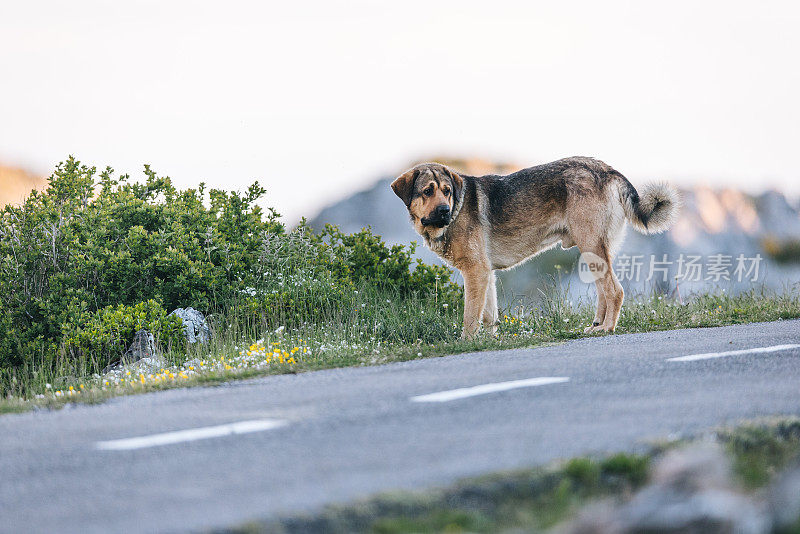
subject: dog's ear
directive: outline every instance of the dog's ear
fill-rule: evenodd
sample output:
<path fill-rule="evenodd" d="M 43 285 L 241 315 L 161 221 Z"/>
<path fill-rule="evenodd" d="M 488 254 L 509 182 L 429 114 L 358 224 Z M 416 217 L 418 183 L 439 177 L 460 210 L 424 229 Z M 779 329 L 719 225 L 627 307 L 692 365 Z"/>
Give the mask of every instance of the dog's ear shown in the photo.
<path fill-rule="evenodd" d="M 395 179 L 391 186 L 396 195 L 409 207 L 412 199 L 414 185 L 416 180 L 420 173 L 420 169 L 410 169 Z"/>
<path fill-rule="evenodd" d="M 453 197 L 456 202 L 461 198 L 461 194 L 463 190 L 463 178 L 455 172 L 444 166 L 445 171 L 450 178 L 452 183 L 453 191 Z"/>

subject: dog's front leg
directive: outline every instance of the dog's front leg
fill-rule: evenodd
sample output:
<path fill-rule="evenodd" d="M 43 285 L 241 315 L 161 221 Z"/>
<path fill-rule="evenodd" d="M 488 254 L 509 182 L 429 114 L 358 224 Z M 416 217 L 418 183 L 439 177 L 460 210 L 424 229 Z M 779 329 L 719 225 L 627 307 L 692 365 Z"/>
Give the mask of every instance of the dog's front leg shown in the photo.
<path fill-rule="evenodd" d="M 484 327 L 496 336 L 498 327 L 498 316 L 497 295 L 495 277 L 495 272 L 491 270 L 489 277 L 486 293 L 485 305 L 482 316 Z"/>
<path fill-rule="evenodd" d="M 481 267 L 475 267 L 463 272 L 465 292 L 464 322 L 462 333 L 462 339 L 471 339 L 476 335 L 486 302 L 487 289 L 489 285 L 491 270 Z"/>

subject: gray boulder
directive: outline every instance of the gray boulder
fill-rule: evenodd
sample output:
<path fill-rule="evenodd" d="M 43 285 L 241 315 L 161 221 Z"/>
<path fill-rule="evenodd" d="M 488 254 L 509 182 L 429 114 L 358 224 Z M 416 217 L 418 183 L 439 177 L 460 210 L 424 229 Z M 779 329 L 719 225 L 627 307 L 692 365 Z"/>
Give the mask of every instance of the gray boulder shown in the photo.
<path fill-rule="evenodd" d="M 107 373 L 141 361 L 148 362 L 162 362 L 161 357 L 158 351 L 153 334 L 144 329 L 140 329 L 135 333 L 133 341 L 125 353 L 121 356 L 120 360 L 109 366 L 104 369 L 102 373 Z"/>
<path fill-rule="evenodd" d="M 136 332 L 132 343 L 122 358 L 123 363 L 132 363 L 141 359 L 155 356 L 158 353 L 153 334 L 144 329 L 141 329 Z"/>
<path fill-rule="evenodd" d="M 651 482 L 624 505 L 618 506 L 608 503 L 589 508 L 572 524 L 564 530 L 572 534 L 632 534 L 636 533 L 729 534 L 765 534 L 770 531 L 771 520 L 764 504 L 739 492 L 731 477 L 729 461 L 719 447 L 707 445 L 678 449 L 667 454 L 655 465 Z"/>
<path fill-rule="evenodd" d="M 182 321 L 185 336 L 189 344 L 193 344 L 197 342 L 204 344 L 211 340 L 211 332 L 203 313 L 191 307 L 185 308 L 178 308 L 172 311 L 169 315 L 177 315 Z"/>
<path fill-rule="evenodd" d="M 780 476 L 770 489 L 769 494 L 769 502 L 775 528 L 780 531 L 794 532 L 788 529 L 800 519 L 800 463 Z"/>

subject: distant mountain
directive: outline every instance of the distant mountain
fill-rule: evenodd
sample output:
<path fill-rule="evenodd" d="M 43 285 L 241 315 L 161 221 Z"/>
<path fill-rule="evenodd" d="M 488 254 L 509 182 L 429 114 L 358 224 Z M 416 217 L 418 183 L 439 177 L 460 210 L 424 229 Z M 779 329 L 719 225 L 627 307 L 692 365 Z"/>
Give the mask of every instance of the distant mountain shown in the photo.
<path fill-rule="evenodd" d="M 46 179 L 42 177 L 32 174 L 22 169 L 8 166 L 0 165 L 0 207 L 10 203 L 21 203 L 33 189 L 43 188 L 46 184 Z"/>
<path fill-rule="evenodd" d="M 674 292 L 679 267 L 683 276 L 678 281 L 682 295 L 695 291 L 720 290 L 735 291 L 764 286 L 778 290 L 800 283 L 800 206 L 792 206 L 783 194 L 772 190 L 753 197 L 735 189 L 714 189 L 699 186 L 680 191 L 684 205 L 677 223 L 668 233 L 654 236 L 644 236 L 630 229 L 615 262 L 614 268 L 628 292 Z M 438 257 L 425 248 L 409 223 L 406 208 L 389 187 L 393 177 L 383 177 L 368 188 L 323 209 L 309 222 L 313 228 L 320 229 L 327 223 L 338 225 L 344 232 L 355 232 L 368 225 L 388 243 L 419 243 L 417 256 L 425 262 L 439 262 Z M 574 297 L 592 296 L 593 289 L 579 281 L 576 272 L 578 254 L 575 248 L 566 251 L 556 247 L 522 266 L 501 274 L 500 278 L 507 303 L 521 297 L 535 297 L 548 282 L 560 277 L 562 290 Z M 435 159 L 471 175 L 512 172 L 516 167 L 509 165 L 493 165 L 485 161 Z M 645 180 L 635 180 L 634 185 L 641 185 Z"/>

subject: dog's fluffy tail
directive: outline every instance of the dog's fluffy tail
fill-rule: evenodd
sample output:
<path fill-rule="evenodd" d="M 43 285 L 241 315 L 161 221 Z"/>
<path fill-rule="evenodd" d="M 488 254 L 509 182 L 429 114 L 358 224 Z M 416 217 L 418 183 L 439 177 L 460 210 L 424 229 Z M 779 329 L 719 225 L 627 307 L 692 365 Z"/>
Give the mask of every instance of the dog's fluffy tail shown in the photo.
<path fill-rule="evenodd" d="M 668 184 L 664 183 L 652 183 L 644 185 L 640 194 L 625 177 L 619 174 L 622 183 L 620 189 L 621 198 L 626 216 L 635 230 L 645 234 L 653 234 L 660 233 L 668 229 L 676 219 L 680 206 L 680 198 L 676 189 Z"/>

